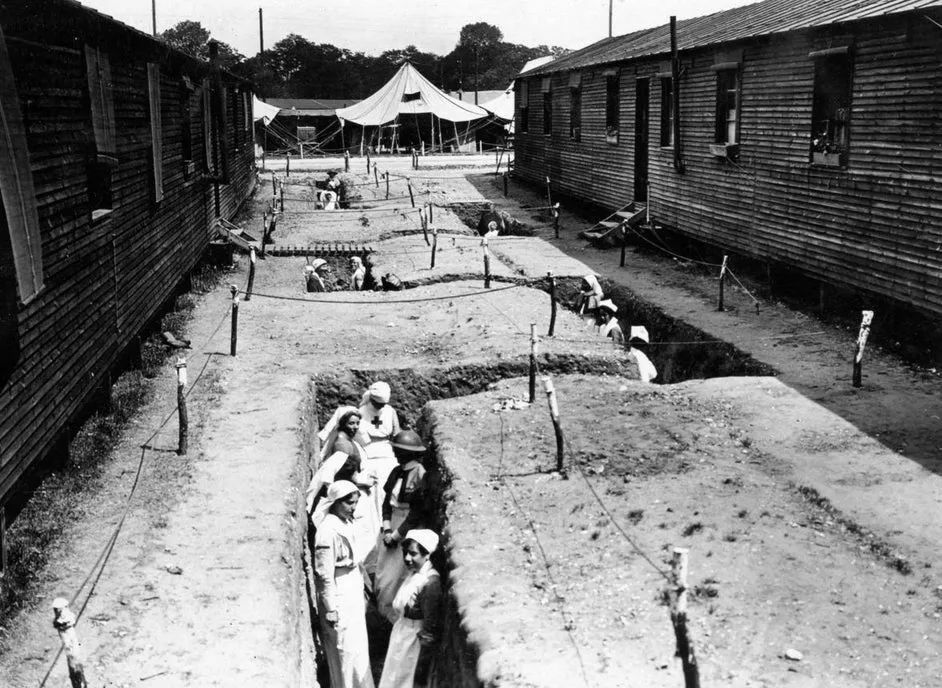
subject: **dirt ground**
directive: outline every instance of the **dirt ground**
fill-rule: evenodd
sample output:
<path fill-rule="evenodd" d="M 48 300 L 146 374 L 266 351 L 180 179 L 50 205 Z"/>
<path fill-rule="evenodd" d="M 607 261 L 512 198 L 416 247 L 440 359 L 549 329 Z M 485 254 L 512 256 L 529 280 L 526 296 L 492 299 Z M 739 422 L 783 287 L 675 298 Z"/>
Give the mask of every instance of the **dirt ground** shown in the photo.
<path fill-rule="evenodd" d="M 575 234 L 592 221 L 563 212 L 561 241 L 536 218 L 538 239 L 501 238 L 492 243 L 494 278 L 524 280 L 597 271 L 715 337 L 730 341 L 780 372 L 777 379 L 749 378 L 649 387 L 603 378 L 560 381 L 570 440 L 619 521 L 662 568 L 666 545 L 690 544 L 692 581 L 706 587 L 690 612 L 709 685 L 931 685 L 941 673 L 939 544 L 942 540 L 938 378 L 878 351 L 868 352 L 863 390 L 849 386 L 852 335 L 775 304 L 765 304 L 757 317 L 744 293 L 731 292 L 732 313 L 712 311 L 713 282 L 644 252 L 630 252 L 627 270 L 617 269 L 617 253 L 587 249 Z M 229 292 L 224 286 L 202 300 L 190 325 L 190 453 L 175 455 L 175 370 L 168 364 L 165 386 L 115 452 L 79 521 L 60 538 L 31 606 L 5 627 L 0 685 L 39 686 L 59 647 L 48 608 L 57 595 L 87 599 L 86 579 L 120 519 L 141 457 L 140 446 L 169 413 L 171 419 L 151 444 L 126 519 L 78 626 L 93 684 L 127 686 L 313 685 L 312 658 L 300 549 L 298 504 L 308 471 L 299 436 L 310 377 L 345 369 L 428 368 L 527 359 L 530 322 L 546 333 L 550 298 L 538 288 L 499 280 L 484 294 L 480 249 L 457 218 L 435 208 L 441 251 L 434 270 L 409 199 L 386 200 L 373 186 L 367 211 L 305 215 L 289 201 L 274 239 L 291 246 L 323 240 L 371 243 L 380 267 L 423 285 L 397 294 L 308 294 L 303 287 L 303 257 L 260 260 L 253 299 L 240 305 L 238 356 L 229 358 Z M 566 613 L 592 685 L 679 685 L 657 573 L 630 552 L 577 476 L 563 482 L 543 473 L 509 478 L 532 520 L 558 536 L 540 540 L 561 570 L 553 575 L 566 602 L 561 608 L 532 543 L 528 551 L 509 540 L 499 552 L 486 518 L 473 519 L 482 556 L 493 553 L 499 565 L 480 574 L 488 594 L 517 590 L 540 627 L 499 624 L 510 648 L 521 637 L 546 636 L 518 666 L 544 678 L 549 665 L 574 682 L 574 665 L 548 664 L 573 646 L 558 616 Z M 445 203 L 489 198 L 523 218 L 540 197 L 516 183 L 506 200 L 490 172 L 493 158 L 482 155 L 478 169 L 408 169 L 408 160 L 380 159 L 380 170 L 411 177 L 418 197 Z M 508 474 L 545 468 L 545 445 L 552 437 L 543 408 L 504 414 Z M 543 339 L 541 352 L 616 357 L 577 317 L 562 308 L 555 341 Z M 466 442 L 480 423 L 486 425 L 485 444 L 495 441 L 490 398 L 447 401 Z M 487 509 L 496 510 L 493 451 L 474 452 Z M 526 518 L 503 502 L 493 521 L 526 533 Z M 257 232 L 271 184 L 254 199 L 244 226 Z M 341 161 L 310 161 L 304 174 L 342 166 Z M 49 686 L 67 681 L 61 659 L 51 673 Z M 231 271 L 232 283 L 246 284 L 246 260 Z M 788 647 L 805 654 L 799 663 L 780 659 Z M 902 558 L 912 573 L 888 566 Z"/>
<path fill-rule="evenodd" d="M 786 400 L 796 408 L 786 419 L 825 414 L 821 427 L 850 436 L 852 428 L 772 378 L 723 378 L 659 387 L 626 380 L 568 375 L 555 379 L 568 446 L 569 480 L 555 475 L 555 438 L 545 404 L 522 410 L 494 410 L 501 398 L 523 396 L 526 380 L 511 380 L 477 396 L 434 402 L 436 436 L 461 485 L 455 508 L 456 541 L 474 544 L 470 553 L 459 553 L 455 582 L 480 626 L 489 629 L 500 686 L 683 686 L 668 609 L 662 598 L 673 546 L 690 549 L 691 630 L 704 686 L 936 686 L 942 665 L 939 578 L 925 560 L 911 561 L 912 573 L 900 573 L 895 555 L 855 529 L 855 525 L 801 488 L 807 479 L 793 459 L 796 442 L 782 443 L 754 423 L 756 398 Z M 907 460 L 884 453 L 886 470 L 907 472 Z M 802 654 L 798 661 L 784 657 L 790 649 Z M 470 510 L 461 499 L 469 495 L 475 502 Z"/>

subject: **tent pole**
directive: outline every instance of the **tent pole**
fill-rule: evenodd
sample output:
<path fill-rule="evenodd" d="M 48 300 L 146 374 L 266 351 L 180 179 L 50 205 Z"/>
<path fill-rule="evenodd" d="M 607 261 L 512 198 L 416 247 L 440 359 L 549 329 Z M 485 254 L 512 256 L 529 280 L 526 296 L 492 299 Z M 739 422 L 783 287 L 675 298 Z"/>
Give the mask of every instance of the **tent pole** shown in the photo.
<path fill-rule="evenodd" d="M 341 123 L 340 130 L 341 136 L 342 148 L 346 151 L 345 141 L 344 130 L 344 125 L 342 120 Z"/>
<path fill-rule="evenodd" d="M 360 157 L 362 157 L 364 153 L 363 149 L 364 145 L 365 133 L 365 125 L 361 125 L 361 129 L 360 152 Z"/>
<path fill-rule="evenodd" d="M 454 122 L 453 121 L 453 125 L 455 136 L 455 143 L 456 149 L 461 147 L 460 146 L 460 140 L 458 132 L 456 123 Z"/>
<path fill-rule="evenodd" d="M 431 147 L 430 154 L 434 153 L 435 145 L 435 132 L 434 113 L 430 113 L 430 129 Z"/>

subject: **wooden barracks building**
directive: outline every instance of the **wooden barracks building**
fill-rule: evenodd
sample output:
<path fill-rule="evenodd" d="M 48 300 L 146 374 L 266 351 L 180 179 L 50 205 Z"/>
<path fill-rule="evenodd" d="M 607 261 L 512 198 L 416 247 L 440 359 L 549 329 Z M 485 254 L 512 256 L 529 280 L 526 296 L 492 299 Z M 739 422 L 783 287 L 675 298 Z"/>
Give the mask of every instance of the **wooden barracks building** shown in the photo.
<path fill-rule="evenodd" d="M 768 0 L 676 24 L 674 54 L 670 25 L 607 39 L 522 74 L 516 81 L 516 174 L 539 184 L 550 178 L 554 189 L 615 210 L 632 201 L 649 204 L 652 218 L 684 235 L 728 251 L 799 271 L 823 282 L 878 295 L 913 308 L 937 321 L 942 312 L 942 0 Z"/>
<path fill-rule="evenodd" d="M 233 216 L 255 185 L 250 87 L 236 78 L 72 0 L 4 0 L 0 2 L 0 191 L 3 208 L 0 231 L 0 506 L 8 506 L 20 477 L 68 438 L 70 424 L 109 379 L 109 371 L 205 252 L 215 218 Z"/>

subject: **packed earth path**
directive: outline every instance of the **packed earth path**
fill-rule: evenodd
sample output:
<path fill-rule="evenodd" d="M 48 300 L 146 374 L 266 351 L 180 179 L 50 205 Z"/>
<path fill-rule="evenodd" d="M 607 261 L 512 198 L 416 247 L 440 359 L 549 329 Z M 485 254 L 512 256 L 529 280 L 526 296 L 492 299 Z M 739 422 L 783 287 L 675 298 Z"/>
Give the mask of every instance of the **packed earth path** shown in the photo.
<path fill-rule="evenodd" d="M 729 312 L 714 311 L 713 281 L 648 252 L 632 251 L 620 269 L 617 252 L 591 249 L 577 235 L 597 219 L 564 212 L 558 241 L 547 219 L 522 208 L 542 205 L 540 191 L 513 181 L 505 199 L 490 156 L 425 159 L 412 171 L 407 158 L 377 158 L 379 170 L 397 178 L 390 194 L 352 160 L 367 210 L 313 212 L 311 182 L 343 160 L 292 161 L 285 211 L 274 236 L 277 245 L 306 246 L 322 241 L 367 243 L 374 249 L 378 274 L 396 273 L 410 288 L 398 293 L 306 293 L 303 256 L 260 259 L 252 299 L 239 304 L 238 356 L 229 356 L 230 294 L 225 283 L 201 300 L 189 325 L 190 447 L 187 456 L 176 455 L 176 374 L 171 360 L 161 378 L 167 382 L 119 444 L 79 518 L 58 540 L 31 604 L 4 630 L 0 686 L 64 685 L 68 678 L 50 616 L 53 597 L 74 597 L 90 685 L 137 686 L 315 685 L 315 659 L 305 571 L 303 494 L 310 474 L 317 376 L 346 372 L 419 370 L 432 379 L 444 369 L 504 366 L 509 381 L 430 406 L 440 418 L 437 441 L 472 450 L 473 460 L 457 464 L 464 492 L 450 513 L 456 589 L 468 614 L 493 685 L 681 686 L 659 582 L 595 510 L 583 484 L 551 477 L 552 431 L 542 406 L 498 414 L 523 425 L 507 445 L 495 429 L 493 406 L 508 398 L 525 398 L 530 323 L 537 323 L 543 365 L 582 375 L 558 380 L 564 420 L 580 468 L 597 481 L 614 516 L 661 565 L 671 545 L 690 546 L 692 579 L 704 588 L 690 610 L 708 685 L 932 686 L 942 674 L 942 554 L 942 425 L 937 376 L 880 351 L 868 350 L 862 389 L 849 385 L 853 334 L 776 304 L 763 303 L 758 316 L 744 292 L 731 291 Z M 633 367 L 566 308 L 559 308 L 556 339 L 546 338 L 550 303 L 542 285 L 549 270 L 563 280 L 593 271 L 718 340 L 726 340 L 777 371 L 776 377 L 715 378 L 665 386 L 642 386 Z M 442 205 L 487 200 L 536 228 L 534 237 L 500 237 L 492 241 L 492 284 L 484 290 L 480 246 L 460 219 Z M 546 551 L 570 589 L 554 597 L 535 552 L 533 523 L 553 534 Z M 507 496 L 493 478 L 500 446 L 512 464 L 527 515 L 507 509 Z M 434 270 L 408 188 L 419 203 L 434 200 L 439 252 Z M 269 172 L 262 172 L 260 189 L 239 223 L 256 232 L 271 193 Z M 227 279 L 244 289 L 249 261 L 242 257 Z M 567 662 L 575 646 L 587 664 L 581 675 Z M 346 278 L 342 261 L 331 262 L 339 284 Z M 561 564 L 575 551 L 586 567 Z M 104 551 L 109 555 L 100 575 L 95 566 Z M 785 659 L 786 650 L 800 650 L 803 659 Z M 566 369 L 576 358 L 591 370 Z"/>

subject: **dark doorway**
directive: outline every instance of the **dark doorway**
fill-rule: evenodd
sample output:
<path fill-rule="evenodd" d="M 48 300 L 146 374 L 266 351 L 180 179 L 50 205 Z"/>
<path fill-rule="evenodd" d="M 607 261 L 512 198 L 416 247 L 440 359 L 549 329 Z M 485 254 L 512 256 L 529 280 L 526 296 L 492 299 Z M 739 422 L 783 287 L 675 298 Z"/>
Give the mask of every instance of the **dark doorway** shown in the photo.
<path fill-rule="evenodd" d="M 634 194 L 633 199 L 638 202 L 647 202 L 647 196 L 649 152 L 649 78 L 636 79 L 634 158 Z"/>

